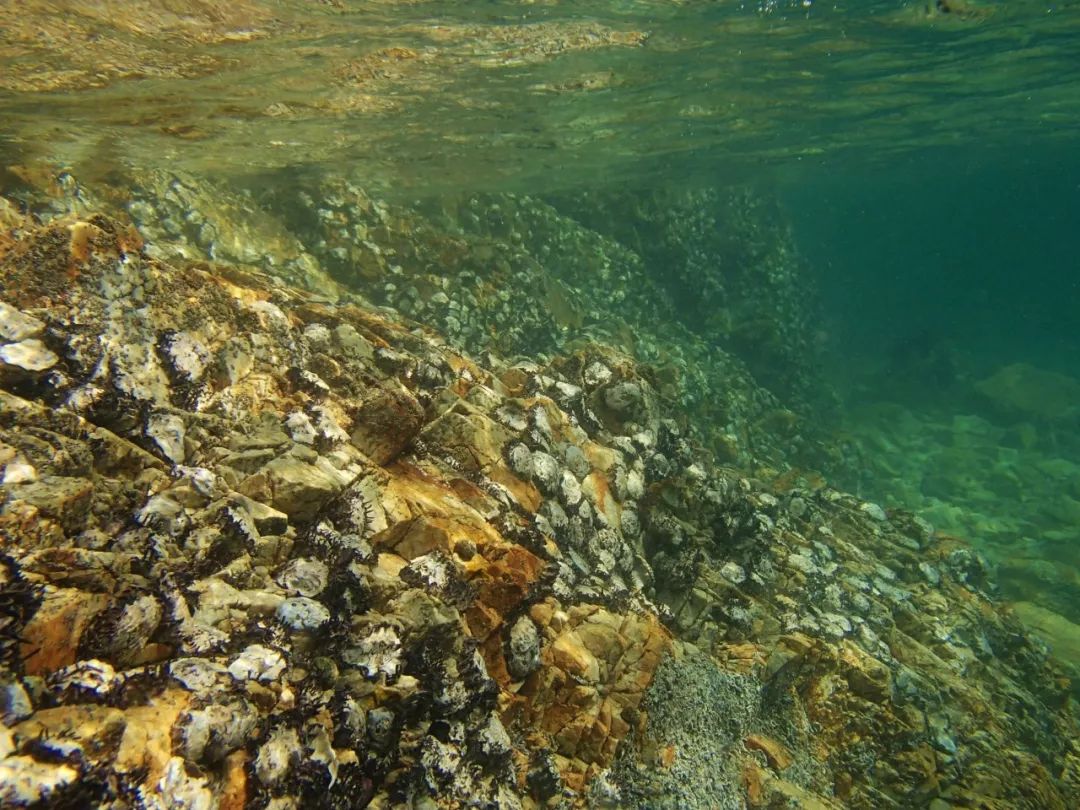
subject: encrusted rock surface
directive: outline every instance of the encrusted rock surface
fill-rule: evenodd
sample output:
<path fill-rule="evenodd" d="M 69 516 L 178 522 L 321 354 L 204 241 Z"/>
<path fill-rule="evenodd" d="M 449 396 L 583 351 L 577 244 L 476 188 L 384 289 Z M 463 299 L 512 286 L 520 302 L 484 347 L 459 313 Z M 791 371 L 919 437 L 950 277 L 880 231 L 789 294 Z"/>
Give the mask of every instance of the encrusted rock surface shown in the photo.
<path fill-rule="evenodd" d="M 744 465 L 781 458 L 819 466 L 824 463 L 813 422 L 790 411 L 807 396 L 813 379 L 813 292 L 789 236 L 759 197 L 748 190 L 675 195 L 622 194 L 548 199 L 523 194 L 469 195 L 411 204 L 378 200 L 356 185 L 333 175 L 298 193 L 292 188 L 272 196 L 268 204 L 281 213 L 334 277 L 365 292 L 371 300 L 438 329 L 449 343 L 474 355 L 525 356 L 537 361 L 571 353 L 588 340 L 616 346 L 633 356 L 674 417 L 688 417 L 701 428 L 701 438 L 715 453 Z M 576 396 L 571 387 L 555 393 L 562 405 Z"/>
<path fill-rule="evenodd" d="M 772 488 L 705 451 L 654 375 L 619 351 L 584 341 L 541 362 L 474 359 L 392 312 L 374 308 L 345 288 L 287 286 L 257 270 L 151 257 L 133 229 L 101 214 L 37 223 L 6 210 L 0 262 L 2 348 L 35 339 L 55 362 L 0 375 L 0 711 L 0 794 L 5 805 L 228 808 L 377 807 L 1074 807 L 1080 802 L 1080 753 L 1068 682 L 1015 617 L 995 605 L 985 566 L 971 549 L 902 512 L 886 511 L 824 486 Z"/>

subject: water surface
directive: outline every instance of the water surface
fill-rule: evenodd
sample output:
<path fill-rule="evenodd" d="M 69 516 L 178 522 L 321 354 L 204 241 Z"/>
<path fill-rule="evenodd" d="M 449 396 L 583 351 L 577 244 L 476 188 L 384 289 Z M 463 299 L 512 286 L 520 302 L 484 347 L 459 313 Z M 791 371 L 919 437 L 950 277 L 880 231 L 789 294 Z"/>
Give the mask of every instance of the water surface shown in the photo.
<path fill-rule="evenodd" d="M 1 154 L 8 162 L 56 161 L 84 174 L 120 165 L 169 166 L 231 179 L 285 167 L 351 173 L 387 193 L 487 188 L 538 191 L 575 185 L 759 176 L 766 167 L 788 168 L 802 160 L 839 159 L 860 165 L 887 162 L 927 149 L 1028 149 L 1075 140 L 1080 110 L 1080 61 L 1075 59 L 1080 7 L 1076 2 L 767 2 L 486 2 L 219 2 L 31 2 L 0 4 L 0 113 L 4 121 Z"/>

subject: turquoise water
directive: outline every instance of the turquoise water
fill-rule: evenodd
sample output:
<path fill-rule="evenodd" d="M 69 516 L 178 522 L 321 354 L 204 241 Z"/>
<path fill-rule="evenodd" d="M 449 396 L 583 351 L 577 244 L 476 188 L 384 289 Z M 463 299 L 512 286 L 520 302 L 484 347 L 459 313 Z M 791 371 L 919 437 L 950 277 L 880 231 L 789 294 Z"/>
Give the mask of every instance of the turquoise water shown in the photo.
<path fill-rule="evenodd" d="M 772 201 L 798 255 L 795 297 L 806 294 L 804 371 L 818 389 L 802 396 L 835 404 L 806 415 L 859 454 L 860 462 L 830 474 L 870 497 L 923 511 L 943 530 L 967 537 L 1001 563 L 1007 594 L 1080 622 L 1080 439 L 1071 386 L 1079 377 L 1080 164 L 1075 149 L 1080 126 L 1080 3 L 1072 2 L 645 2 L 202 2 L 23 3 L 0 7 L 0 161 L 4 188 L 50 185 L 41 178 L 74 177 L 88 189 L 116 189 L 149 171 L 179 172 L 242 192 L 293 217 L 301 190 L 340 177 L 389 201 L 414 201 L 438 208 L 442 199 L 475 193 L 523 193 L 557 201 L 582 192 L 628 195 L 748 185 Z M 793 373 L 754 331 L 735 327 L 728 345 L 782 395 Z M 684 280 L 669 287 L 689 323 L 696 291 Z M 648 270 L 663 284 L 673 275 L 661 250 Z M 985 384 L 1011 363 L 1024 367 L 1000 386 Z M 1037 383 L 1036 401 L 1067 400 L 1050 408 L 1018 401 Z M 1053 561 L 1053 575 L 1031 574 L 1031 563 Z"/>
<path fill-rule="evenodd" d="M 858 367 L 904 348 L 948 341 L 970 356 L 976 369 L 986 372 L 1006 362 L 1029 361 L 1076 376 L 1080 371 L 1076 324 L 1080 292 L 1076 275 L 1080 205 L 1080 160 L 1070 151 L 1042 143 L 1012 150 L 930 151 L 911 155 L 888 166 L 867 169 L 839 164 L 804 183 L 787 185 L 781 193 L 788 200 L 799 243 L 819 273 L 837 363 Z"/>
<path fill-rule="evenodd" d="M 1077 484 L 1080 416 L 1074 381 L 1080 377 L 1080 282 L 1077 275 L 1080 241 L 1080 162 L 1070 151 L 1052 143 L 1018 138 L 1015 149 L 925 150 L 883 166 L 840 165 L 782 189 L 798 243 L 817 272 L 821 291 L 826 376 L 846 400 L 845 428 L 859 434 L 865 452 L 860 474 L 848 483 L 887 502 L 910 504 L 944 531 L 967 537 L 997 562 L 1003 591 L 1012 600 L 1047 604 L 1074 623 L 1080 620 Z M 985 382 L 1007 366 L 1028 371 L 1011 382 L 1014 388 L 1028 387 L 1031 401 L 1017 402 L 1013 392 L 990 390 Z M 1060 395 L 1066 401 L 1039 409 Z"/>

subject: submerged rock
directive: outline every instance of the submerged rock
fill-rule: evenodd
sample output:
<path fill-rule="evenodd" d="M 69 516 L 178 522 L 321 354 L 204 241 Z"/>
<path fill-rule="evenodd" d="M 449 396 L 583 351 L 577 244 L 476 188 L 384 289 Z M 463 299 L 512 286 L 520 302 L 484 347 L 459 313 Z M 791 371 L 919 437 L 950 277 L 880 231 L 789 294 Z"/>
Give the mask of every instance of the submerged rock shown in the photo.
<path fill-rule="evenodd" d="M 26 314 L 0 300 L 0 340 L 6 343 L 17 343 L 37 337 L 45 330 L 45 324 L 37 318 Z"/>
<path fill-rule="evenodd" d="M 0 346 L 0 364 L 9 368 L 22 370 L 28 372 L 41 372 L 51 368 L 59 362 L 57 355 L 46 347 L 44 343 L 35 338 L 29 338 L 21 341 Z"/>
<path fill-rule="evenodd" d="M 1080 381 L 1063 374 L 1038 368 L 1025 363 L 1016 363 L 1001 368 L 989 377 L 975 384 L 975 388 L 999 407 L 1019 415 L 1057 421 L 1080 417 Z"/>
<path fill-rule="evenodd" d="M 545 362 L 476 360 L 386 310 L 337 302 L 238 268 L 173 265 L 133 250 L 123 227 L 102 215 L 75 222 L 25 223 L 14 249 L 0 255 L 0 295 L 41 320 L 64 368 L 32 382 L 0 376 L 0 537 L 0 682 L 4 687 L 0 796 L 7 806 L 47 803 L 200 807 L 486 806 L 757 807 L 957 803 L 1068 808 L 1080 799 L 1080 737 L 1058 665 L 1014 617 L 994 602 L 992 572 L 962 542 L 829 487 L 777 491 L 707 451 L 694 413 L 677 404 L 663 375 L 604 345 L 583 342 Z M 408 300 L 453 310 L 462 334 L 473 334 L 479 301 L 431 282 Z M 726 379 L 744 400 L 772 401 L 741 372 Z M 752 436 L 747 423 L 750 405 L 733 408 L 723 430 Z M 4 332 L 26 341 L 47 333 L 21 321 Z M 246 256 L 226 235 L 207 232 L 206 244 Z M 400 247 L 427 255 L 419 236 L 402 230 Z M 138 316 L 126 303 L 139 291 Z"/>

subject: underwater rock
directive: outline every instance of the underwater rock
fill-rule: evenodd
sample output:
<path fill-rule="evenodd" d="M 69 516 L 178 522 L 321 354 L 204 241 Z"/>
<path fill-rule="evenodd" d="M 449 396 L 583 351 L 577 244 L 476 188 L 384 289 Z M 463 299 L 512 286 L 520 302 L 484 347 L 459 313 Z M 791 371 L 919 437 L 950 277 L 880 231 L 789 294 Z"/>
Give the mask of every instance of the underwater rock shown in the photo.
<path fill-rule="evenodd" d="M 350 438 L 354 445 L 363 452 L 376 464 L 385 464 L 401 452 L 416 436 L 423 422 L 423 408 L 405 388 L 380 387 L 364 400 L 356 415 L 355 424 Z"/>
<path fill-rule="evenodd" d="M 612 370 L 599 361 L 595 361 L 586 367 L 583 373 L 583 378 L 585 385 L 591 389 L 597 388 L 608 382 L 612 376 Z"/>
<path fill-rule="evenodd" d="M 45 330 L 45 324 L 37 318 L 24 313 L 0 300 L 0 340 L 6 343 L 17 343 L 37 337 Z"/>
<path fill-rule="evenodd" d="M 117 676 L 116 670 L 107 662 L 92 659 L 78 662 L 53 672 L 47 679 L 47 687 L 54 697 L 62 701 L 86 702 L 103 701 L 120 686 L 121 680 Z"/>
<path fill-rule="evenodd" d="M 23 685 L 17 682 L 11 682 L 3 685 L 0 695 L 0 720 L 9 727 L 30 716 L 33 711 L 33 704 Z M 0 758 L 7 755 L 9 751 L 0 753 Z"/>
<path fill-rule="evenodd" d="M 582 496 L 582 491 L 581 486 L 574 474 L 567 470 L 563 470 L 561 474 L 561 478 L 559 486 L 559 497 L 565 507 L 570 508 L 574 508 L 580 503 Z"/>
<path fill-rule="evenodd" d="M 30 372 L 40 372 L 50 369 L 59 362 L 59 358 L 39 340 L 35 338 L 30 338 L 0 346 L 0 364 L 11 369 L 15 369 Z"/>
<path fill-rule="evenodd" d="M 643 404 L 643 397 L 640 387 L 629 381 L 624 381 L 615 384 L 605 389 L 603 398 L 606 405 L 621 416 L 632 419 L 639 415 Z"/>
<path fill-rule="evenodd" d="M 208 694 L 218 690 L 228 685 L 230 672 L 224 665 L 212 660 L 201 658 L 176 658 L 168 665 L 169 675 L 187 689 L 198 694 Z"/>
<path fill-rule="evenodd" d="M 157 598 L 147 594 L 126 602 L 118 600 L 107 610 L 97 616 L 80 641 L 81 650 L 88 656 L 106 658 L 127 666 L 136 663 L 143 654 L 150 639 L 158 628 L 163 617 L 163 609 Z"/>
<path fill-rule="evenodd" d="M 300 444 L 313 445 L 318 434 L 314 426 L 307 415 L 300 411 L 296 411 L 289 415 L 285 422 L 285 427 L 293 441 Z"/>
<path fill-rule="evenodd" d="M 533 467 L 532 454 L 528 446 L 523 443 L 518 442 L 511 445 L 507 454 L 510 467 L 516 474 L 523 476 L 529 476 L 532 472 Z"/>
<path fill-rule="evenodd" d="M 975 388 L 998 406 L 1013 413 L 1055 421 L 1080 415 L 1080 381 L 1066 375 L 1037 368 L 1026 363 L 1017 363 L 1001 368 L 989 377 L 975 384 Z"/>
<path fill-rule="evenodd" d="M 348 481 L 347 477 L 323 459 L 316 459 L 314 464 L 295 456 L 284 456 L 272 460 L 240 484 L 240 491 L 258 501 L 260 496 L 267 497 L 273 508 L 285 514 L 294 521 L 302 523 L 313 520 L 325 505 L 344 488 Z"/>
<path fill-rule="evenodd" d="M 78 778 L 77 768 L 64 764 L 53 764 L 39 762 L 28 756 L 8 756 L 0 760 L 0 798 L 7 807 L 32 807 L 53 799 Z"/>
<path fill-rule="evenodd" d="M 868 502 L 863 504 L 859 507 L 861 511 L 868 515 L 876 521 L 883 522 L 887 520 L 887 516 L 885 510 L 877 504 Z"/>
<path fill-rule="evenodd" d="M 121 806 L 133 795 L 161 807 L 454 806 L 536 807 L 545 802 L 646 807 L 926 804 L 945 796 L 989 806 L 1073 806 L 1080 794 L 1080 751 L 1062 670 L 1014 616 L 992 601 L 993 572 L 962 542 L 827 486 L 785 489 L 738 465 L 784 456 L 753 419 L 778 404 L 736 364 L 704 366 L 726 385 L 722 430 L 753 438 L 719 463 L 708 447 L 714 403 L 692 398 L 695 361 L 682 358 L 689 400 L 665 373 L 588 339 L 568 349 L 532 303 L 490 292 L 495 321 L 518 332 L 485 337 L 477 289 L 440 233 L 411 231 L 374 206 L 355 212 L 341 199 L 342 220 L 385 217 L 402 253 L 400 273 L 384 268 L 391 301 L 456 319 L 462 342 L 490 347 L 499 340 L 553 353 L 544 363 L 485 354 L 482 363 L 390 311 L 342 293 L 341 303 L 236 266 L 169 263 L 129 248 L 125 229 L 106 217 L 28 225 L 12 237 L 28 247 L 0 255 L 3 296 L 48 326 L 22 323 L 14 337 L 46 340 L 59 359 L 40 385 L 0 376 L 0 577 L 0 680 L 6 729 L 0 731 L 0 792 L 4 805 L 66 799 Z M 560 222 L 552 207 L 521 199 L 501 212 L 538 240 Z M 209 222 L 207 192 L 182 182 L 138 217 L 198 210 Z M 621 258 L 612 273 L 634 261 L 604 239 L 571 228 L 567 245 Z M 567 303 L 566 282 L 541 291 L 524 277 L 522 290 L 550 297 L 568 320 L 601 321 Z M 421 279 L 422 258 L 445 254 L 453 284 Z M 171 255 L 165 223 L 155 223 L 155 256 Z M 490 249 L 515 273 L 519 260 L 498 245 Z M 228 237 L 208 229 L 201 240 L 217 249 Z M 257 260 L 257 244 L 227 248 Z M 127 311 L 135 292 L 142 296 L 138 319 Z M 87 241 L 73 255 L 71 227 Z"/>

